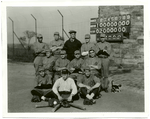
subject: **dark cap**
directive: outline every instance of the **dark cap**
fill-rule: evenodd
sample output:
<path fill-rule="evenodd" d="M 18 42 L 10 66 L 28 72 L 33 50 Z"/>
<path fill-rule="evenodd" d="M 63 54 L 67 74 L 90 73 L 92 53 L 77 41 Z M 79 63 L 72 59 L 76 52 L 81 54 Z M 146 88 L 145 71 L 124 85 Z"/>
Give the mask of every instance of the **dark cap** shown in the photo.
<path fill-rule="evenodd" d="M 41 72 L 39 71 L 44 71 L 44 68 L 42 67 L 40 67 L 38 71 Z"/>
<path fill-rule="evenodd" d="M 63 69 L 61 72 L 61 74 L 68 74 L 69 73 L 67 69 Z"/>
<path fill-rule="evenodd" d="M 79 53 L 80 55 L 80 51 L 78 50 L 77 50 L 73 53 L 75 54 Z"/>
<path fill-rule="evenodd" d="M 66 54 L 66 51 L 65 50 L 61 50 L 60 53 L 60 54 L 64 55 L 62 54 Z"/>
<path fill-rule="evenodd" d="M 87 66 L 83 68 L 85 69 L 83 70 L 89 70 L 90 72 L 90 68 L 91 67 Z"/>
<path fill-rule="evenodd" d="M 85 39 L 90 39 L 90 34 L 86 34 L 85 37 Z"/>
<path fill-rule="evenodd" d="M 105 34 L 101 33 L 100 36 L 100 38 L 105 38 L 107 36 Z"/>
<path fill-rule="evenodd" d="M 59 32 L 55 32 L 54 35 L 58 35 L 59 37 Z"/>
<path fill-rule="evenodd" d="M 72 33 L 76 33 L 76 31 L 74 30 L 70 30 L 69 33 L 71 34 Z"/>

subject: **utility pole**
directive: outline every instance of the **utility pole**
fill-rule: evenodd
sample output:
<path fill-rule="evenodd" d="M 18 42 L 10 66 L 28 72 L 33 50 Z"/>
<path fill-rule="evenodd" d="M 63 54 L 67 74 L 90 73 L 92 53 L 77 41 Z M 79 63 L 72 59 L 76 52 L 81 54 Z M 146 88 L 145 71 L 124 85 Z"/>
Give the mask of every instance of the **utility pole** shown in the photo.
<path fill-rule="evenodd" d="M 63 29 L 64 32 L 68 38 L 69 38 L 69 37 L 65 30 Z"/>
<path fill-rule="evenodd" d="M 36 32 L 35 40 L 37 43 L 37 21 L 35 17 L 31 14 L 31 15 L 35 21 L 35 34 Z"/>
<path fill-rule="evenodd" d="M 63 33 L 64 29 L 64 21 L 62 13 L 58 10 L 57 10 L 61 16 L 62 18 L 62 36 L 64 39 L 64 31 Z"/>
<path fill-rule="evenodd" d="M 9 16 L 10 21 L 11 19 L 12 25 L 12 31 L 13 43 L 13 58 L 14 56 L 14 22 Z"/>

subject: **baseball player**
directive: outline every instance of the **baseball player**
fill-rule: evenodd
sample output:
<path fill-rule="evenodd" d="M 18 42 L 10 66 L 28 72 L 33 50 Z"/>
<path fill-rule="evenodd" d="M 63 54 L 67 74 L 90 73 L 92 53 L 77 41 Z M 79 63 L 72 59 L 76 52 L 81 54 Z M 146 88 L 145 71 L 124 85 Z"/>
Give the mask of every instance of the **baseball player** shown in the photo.
<path fill-rule="evenodd" d="M 109 71 L 109 67 L 110 57 L 109 57 L 110 55 L 111 53 L 111 44 L 107 42 L 106 41 L 106 35 L 104 34 L 100 34 L 100 36 L 101 42 L 99 42 L 96 44 L 97 50 L 98 48 L 97 52 L 100 50 L 102 50 L 108 53 L 106 54 L 109 54 L 109 55 L 109 56 L 103 55 L 99 55 L 99 56 L 101 60 L 102 67 L 101 68 L 101 74 L 103 78 L 102 87 L 105 91 L 106 92 L 108 92 L 108 88 L 109 80 L 108 82 Z"/>
<path fill-rule="evenodd" d="M 88 67 L 85 67 L 84 72 L 85 72 L 84 74 L 77 83 L 80 88 L 81 96 L 81 98 L 82 96 L 85 100 L 86 98 L 93 101 L 93 103 L 95 103 L 95 99 L 94 101 L 93 99 L 98 97 L 99 95 L 100 84 L 100 80 L 95 76 L 91 73 L 90 67 L 86 66 Z"/>
<path fill-rule="evenodd" d="M 101 64 L 101 60 L 97 57 L 96 56 L 95 49 L 94 51 L 93 49 L 89 51 L 89 57 L 85 59 L 84 63 L 83 64 L 83 68 L 88 67 L 86 66 L 90 67 L 91 71 L 91 73 L 95 75 L 100 78 L 100 74 Z"/>
<path fill-rule="evenodd" d="M 39 67 L 40 66 L 42 65 L 43 58 L 45 57 L 45 50 L 48 49 L 48 45 L 45 43 L 43 43 L 43 36 L 40 34 L 39 33 L 37 37 L 38 41 L 39 42 L 35 42 L 33 45 L 34 50 L 35 54 L 35 56 L 36 56 L 34 60 L 35 73 L 37 76 Z"/>
<path fill-rule="evenodd" d="M 67 59 L 71 61 L 72 60 L 74 59 L 74 51 L 79 50 L 80 50 L 80 49 L 82 45 L 80 41 L 76 39 L 76 31 L 73 30 L 69 31 L 70 35 L 70 36 L 69 40 L 66 41 L 64 45 L 64 48 L 62 49 L 66 50 L 67 54 Z"/>
<path fill-rule="evenodd" d="M 53 70 L 55 63 L 55 59 L 52 55 L 52 51 L 49 49 L 48 49 L 44 52 L 46 52 L 46 57 L 44 57 L 43 62 L 43 66 L 45 70 L 45 73 L 49 76 L 49 80 L 53 81 L 52 80 L 53 76 L 54 72 L 53 74 L 54 71 Z"/>
<path fill-rule="evenodd" d="M 85 42 L 81 47 L 81 51 L 82 57 L 83 55 L 86 59 L 87 58 L 89 54 L 89 50 L 93 49 L 96 50 L 95 48 L 95 44 L 90 42 L 91 37 L 90 34 L 86 34 L 85 37 Z"/>
<path fill-rule="evenodd" d="M 57 80 L 56 81 L 53 86 L 52 91 L 54 91 L 48 94 L 47 93 L 47 97 L 49 95 L 52 97 L 50 98 L 55 98 L 60 100 L 65 99 L 69 100 L 67 101 L 71 101 L 78 100 L 79 98 L 79 96 L 77 94 L 77 88 L 73 79 L 69 77 L 69 73 L 67 69 L 63 69 L 61 72 L 61 77 Z"/>
<path fill-rule="evenodd" d="M 56 60 L 54 68 L 55 71 L 53 83 L 59 78 L 60 78 L 61 74 L 61 70 L 65 69 L 69 69 L 68 68 L 70 61 L 66 58 L 67 54 L 66 56 L 66 51 L 65 50 L 61 50 L 60 55 L 62 56 Z"/>
<path fill-rule="evenodd" d="M 69 70 L 71 73 L 70 77 L 71 77 L 76 80 L 77 79 L 79 78 L 79 74 L 80 76 L 82 72 L 82 65 L 84 61 L 81 57 L 81 52 L 78 50 L 77 49 L 74 53 L 75 57 L 69 64 Z"/>
<path fill-rule="evenodd" d="M 64 41 L 60 39 L 60 37 L 59 32 L 55 32 L 54 35 L 54 39 L 55 40 L 51 41 L 49 46 L 52 51 L 55 58 L 56 61 L 60 56 L 60 51 L 63 47 L 64 45 Z"/>
<path fill-rule="evenodd" d="M 32 100 L 30 101 L 35 102 L 39 102 L 43 99 L 44 100 L 43 98 L 45 95 L 46 94 L 50 92 L 51 92 L 52 84 L 51 80 L 49 80 L 49 77 L 45 72 L 43 67 L 40 67 L 38 71 L 39 72 L 35 79 L 36 85 L 36 86 L 31 92 L 31 93 L 33 96 Z"/>

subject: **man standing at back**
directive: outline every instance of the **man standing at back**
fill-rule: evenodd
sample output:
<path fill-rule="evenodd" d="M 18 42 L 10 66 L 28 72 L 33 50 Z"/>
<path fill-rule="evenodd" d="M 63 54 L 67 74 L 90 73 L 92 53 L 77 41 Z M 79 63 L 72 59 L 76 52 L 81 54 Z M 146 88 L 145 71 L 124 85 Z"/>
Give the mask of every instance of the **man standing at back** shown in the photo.
<path fill-rule="evenodd" d="M 66 41 L 64 45 L 64 50 L 66 50 L 67 54 L 67 59 L 71 61 L 74 59 L 74 53 L 76 50 L 80 50 L 80 49 L 82 45 L 80 41 L 76 39 L 76 31 L 72 30 L 68 33 L 70 33 L 70 37 L 69 40 Z"/>
<path fill-rule="evenodd" d="M 97 50 L 95 48 L 95 44 L 91 42 L 90 41 L 91 37 L 90 34 L 86 34 L 85 37 L 85 42 L 82 46 L 81 48 L 81 52 L 82 56 L 86 57 L 87 58 L 89 54 L 89 50 L 94 49 L 92 50 Z"/>
<path fill-rule="evenodd" d="M 60 52 L 64 45 L 64 41 L 60 39 L 60 37 L 59 32 L 55 32 L 54 35 L 54 40 L 50 42 L 50 45 L 49 46 L 52 51 L 53 54 L 55 59 L 58 59 L 60 56 Z"/>
<path fill-rule="evenodd" d="M 34 64 L 35 70 L 35 74 L 37 75 L 39 67 L 40 66 L 41 66 L 46 53 L 45 51 L 48 49 L 48 45 L 45 43 L 43 43 L 43 36 L 40 34 L 39 33 L 37 37 L 38 41 L 33 44 L 33 46 L 35 54 Z"/>
<path fill-rule="evenodd" d="M 97 53 L 100 51 L 107 52 L 108 55 L 102 55 L 104 54 L 99 55 L 99 57 L 101 60 L 102 67 L 101 68 L 101 73 L 103 78 L 101 86 L 102 86 L 102 88 L 106 91 L 104 92 L 108 92 L 108 88 L 109 80 L 108 82 L 109 70 L 110 60 L 111 48 L 111 44 L 107 42 L 106 41 L 106 35 L 104 34 L 100 34 L 100 36 L 101 42 L 98 42 L 96 45 L 97 49 Z"/>

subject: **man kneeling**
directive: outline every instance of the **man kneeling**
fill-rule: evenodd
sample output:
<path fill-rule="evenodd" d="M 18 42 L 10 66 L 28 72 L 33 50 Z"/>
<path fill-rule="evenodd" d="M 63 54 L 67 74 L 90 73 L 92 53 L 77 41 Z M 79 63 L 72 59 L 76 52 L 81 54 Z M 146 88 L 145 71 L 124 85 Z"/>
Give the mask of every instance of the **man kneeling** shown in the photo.
<path fill-rule="evenodd" d="M 61 72 L 61 78 L 57 79 L 53 86 L 52 90 L 54 91 L 51 93 L 49 93 L 50 97 L 53 98 L 59 99 L 61 101 L 62 99 L 66 99 L 70 102 L 71 101 L 78 100 L 79 98 L 78 94 L 77 93 L 77 88 L 73 79 L 67 76 L 69 76 L 68 72 L 69 73 L 67 69 L 63 69 Z"/>
<path fill-rule="evenodd" d="M 81 97 L 85 99 L 84 102 L 84 104 L 87 99 L 90 103 L 91 101 L 93 105 L 95 103 L 97 102 L 93 99 L 98 98 L 99 94 L 100 94 L 99 91 L 100 83 L 100 79 L 99 79 L 95 76 L 92 74 L 91 73 L 90 69 L 91 68 L 87 67 L 83 70 L 85 71 L 84 74 L 77 83 L 80 89 Z"/>

